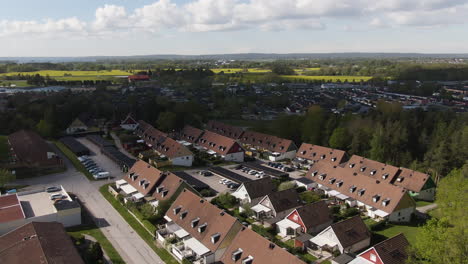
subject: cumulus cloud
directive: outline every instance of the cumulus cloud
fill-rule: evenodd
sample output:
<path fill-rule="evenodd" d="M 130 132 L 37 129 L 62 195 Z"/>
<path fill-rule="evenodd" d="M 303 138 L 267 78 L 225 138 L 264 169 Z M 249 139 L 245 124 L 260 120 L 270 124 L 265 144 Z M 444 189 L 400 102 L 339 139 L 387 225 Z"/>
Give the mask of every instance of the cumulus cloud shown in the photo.
<path fill-rule="evenodd" d="M 345 27 L 354 19 L 368 22 L 369 28 L 386 27 L 421 26 L 425 27 L 455 24 L 463 24 L 468 22 L 468 0 L 339 0 L 191 0 L 187 3 L 178 5 L 172 0 L 158 0 L 153 3 L 131 10 L 126 10 L 123 6 L 113 5 L 105 5 L 96 9 L 94 21 L 82 21 L 75 17 L 57 20 L 29 21 L 12 21 L 6 20 L 0 21 L 0 36 L 36 34 L 50 34 L 56 36 L 62 34 L 77 34 L 91 36 L 97 36 L 115 33 L 147 32 L 153 34 L 166 29 L 194 32 L 251 29 L 268 30 L 272 31 L 301 29 L 306 30 L 320 30 L 326 27 L 325 21 L 335 21 Z"/>

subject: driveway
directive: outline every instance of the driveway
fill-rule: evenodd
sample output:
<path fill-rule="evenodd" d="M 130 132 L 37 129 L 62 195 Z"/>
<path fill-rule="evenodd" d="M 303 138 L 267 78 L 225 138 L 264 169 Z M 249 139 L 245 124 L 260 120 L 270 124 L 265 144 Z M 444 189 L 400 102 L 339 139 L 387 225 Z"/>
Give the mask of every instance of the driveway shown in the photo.
<path fill-rule="evenodd" d="M 189 174 L 195 178 L 203 182 L 209 186 L 218 193 L 220 193 L 229 192 L 230 190 L 227 186 L 219 183 L 220 180 L 224 178 L 216 174 L 215 174 L 211 176 L 203 176 L 197 173 L 201 170 L 199 169 L 195 170 L 186 170 L 185 172 Z"/>
<path fill-rule="evenodd" d="M 164 263 L 150 247 L 146 243 L 127 223 L 99 192 L 99 187 L 114 180 L 95 181 L 91 182 L 83 175 L 75 169 L 69 160 L 64 157 L 64 162 L 67 168 L 66 172 L 28 179 L 15 180 L 14 184 L 23 184 L 30 185 L 26 189 L 37 189 L 52 185 L 61 185 L 68 191 L 77 195 L 95 219 L 97 224 L 105 235 L 116 249 L 126 263 L 135 264 L 162 264 Z M 92 157 L 98 164 L 118 178 L 122 178 L 123 174 L 113 162 L 99 152 L 96 147 L 86 140 L 79 140 L 93 151 L 96 155 Z"/>

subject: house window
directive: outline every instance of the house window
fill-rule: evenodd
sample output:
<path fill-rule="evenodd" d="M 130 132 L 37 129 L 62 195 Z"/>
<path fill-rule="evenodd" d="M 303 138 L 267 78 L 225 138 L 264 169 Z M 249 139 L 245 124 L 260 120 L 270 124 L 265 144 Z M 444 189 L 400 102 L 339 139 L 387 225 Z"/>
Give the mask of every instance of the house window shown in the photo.
<path fill-rule="evenodd" d="M 191 224 L 192 228 L 193 228 L 198 225 L 200 218 L 198 217 L 194 219 L 191 221 Z"/>
<path fill-rule="evenodd" d="M 364 166 L 360 168 L 360 171 L 363 172 L 366 170 L 366 167 Z"/>
<path fill-rule="evenodd" d="M 343 185 L 343 181 L 340 180 L 340 181 L 336 183 L 337 188 L 338 187 L 341 187 Z"/>
<path fill-rule="evenodd" d="M 358 195 L 361 196 L 365 193 L 365 189 L 361 189 L 358 191 Z"/>
<path fill-rule="evenodd" d="M 198 227 L 198 232 L 201 233 L 205 231 L 207 227 L 207 223 L 205 223 L 201 225 Z"/>
<path fill-rule="evenodd" d="M 387 206 L 389 204 L 390 200 L 391 199 L 387 198 L 383 200 L 382 203 L 383 206 Z"/>
<path fill-rule="evenodd" d="M 373 202 L 378 202 L 380 198 L 380 195 L 374 195 L 373 198 Z"/>
<path fill-rule="evenodd" d="M 239 260 L 241 257 L 243 250 L 240 248 L 238 249 L 232 253 L 232 260 L 235 261 Z"/>
<path fill-rule="evenodd" d="M 320 174 L 319 178 L 320 180 L 324 180 L 326 178 L 327 174 L 325 173 L 321 173 L 323 174 Z"/>
<path fill-rule="evenodd" d="M 180 216 L 180 219 L 184 219 L 187 215 L 188 213 L 187 209 L 186 211 L 182 212 Z"/>
<path fill-rule="evenodd" d="M 371 253 L 370 256 L 370 260 L 374 262 L 376 262 L 377 258 L 376 259 L 376 255 Z"/>
<path fill-rule="evenodd" d="M 350 187 L 349 191 L 352 193 L 356 190 L 356 185 L 355 187 L 354 185 Z"/>
<path fill-rule="evenodd" d="M 211 237 L 211 241 L 214 245 L 215 244 L 219 241 L 220 237 L 220 233 L 216 233 L 212 235 Z"/>
<path fill-rule="evenodd" d="M 180 211 L 182 208 L 183 207 L 179 206 L 173 209 L 173 211 L 174 215 L 177 215 Z"/>
<path fill-rule="evenodd" d="M 382 179 L 387 179 L 389 175 L 390 174 L 386 173 L 382 175 Z"/>
<path fill-rule="evenodd" d="M 318 173 L 317 169 L 316 172 L 315 170 L 312 174 L 312 176 L 316 176 Z"/>
<path fill-rule="evenodd" d="M 353 168 L 355 165 L 356 164 L 353 163 L 349 164 L 349 168 Z"/>
<path fill-rule="evenodd" d="M 254 258 L 253 257 L 249 255 L 248 257 L 242 260 L 242 264 L 252 264 Z"/>

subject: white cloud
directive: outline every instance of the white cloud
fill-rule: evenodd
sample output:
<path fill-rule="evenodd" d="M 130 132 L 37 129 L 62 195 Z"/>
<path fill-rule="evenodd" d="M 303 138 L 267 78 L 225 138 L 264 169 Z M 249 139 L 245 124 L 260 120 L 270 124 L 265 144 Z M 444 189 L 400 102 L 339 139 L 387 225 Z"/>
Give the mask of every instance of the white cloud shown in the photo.
<path fill-rule="evenodd" d="M 29 21 L 0 21 L 0 36 L 39 34 L 58 36 L 69 34 L 93 36 L 110 36 L 114 33 L 146 32 L 153 34 L 166 29 L 194 32 L 251 29 L 270 30 L 293 30 L 297 29 L 318 30 L 326 28 L 324 21 L 341 22 L 343 27 L 353 28 L 349 21 L 367 19 L 369 28 L 413 26 L 433 26 L 468 23 L 468 0 L 320 0 L 192 0 L 185 4 L 178 5 L 172 0 L 158 0 L 153 3 L 133 10 L 126 10 L 123 6 L 113 5 L 105 5 L 96 9 L 94 21 L 82 21 L 75 17 L 57 20 Z"/>

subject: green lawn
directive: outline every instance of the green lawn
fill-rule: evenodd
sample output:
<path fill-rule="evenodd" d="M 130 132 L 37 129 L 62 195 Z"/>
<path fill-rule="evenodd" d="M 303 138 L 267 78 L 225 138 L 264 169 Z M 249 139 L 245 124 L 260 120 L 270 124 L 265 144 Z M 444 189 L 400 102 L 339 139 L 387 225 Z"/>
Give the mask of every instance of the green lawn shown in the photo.
<path fill-rule="evenodd" d="M 75 227 L 67 228 L 67 233 L 71 236 L 78 239 L 81 235 L 86 234 L 91 236 L 95 238 L 99 243 L 111 260 L 113 264 L 121 264 L 125 263 L 117 251 L 103 234 L 100 229 L 93 225 L 89 225 L 85 226 L 79 226 Z"/>
<path fill-rule="evenodd" d="M 72 163 L 76 169 L 84 174 L 90 181 L 94 181 L 95 180 L 91 173 L 88 171 L 86 169 L 78 160 L 76 155 L 62 143 L 57 141 L 54 141 L 54 143 L 59 149 Z"/>
<path fill-rule="evenodd" d="M 3 86 L 11 86 L 11 84 L 14 84 L 16 86 L 15 88 L 29 87 L 33 85 L 29 85 L 26 80 L 0 80 L 0 87 Z"/>
<path fill-rule="evenodd" d="M 9 153 L 8 138 L 7 136 L 0 136 L 0 163 L 4 161 L 7 161 L 9 157 Z"/>
<path fill-rule="evenodd" d="M 314 256 L 310 254 L 302 254 L 300 258 L 304 261 L 307 261 L 305 262 L 310 263 L 315 261 L 319 258 L 317 258 Z"/>
<path fill-rule="evenodd" d="M 416 240 L 416 238 L 419 232 L 419 226 L 415 225 L 400 225 L 388 224 L 386 228 L 382 230 L 375 231 L 376 234 L 382 235 L 388 238 L 392 237 L 400 233 L 403 233 L 410 243 L 413 244 Z"/>
<path fill-rule="evenodd" d="M 157 254 L 166 264 L 178 264 L 179 262 L 174 259 L 165 249 L 159 248 L 155 245 L 153 237 L 128 211 L 125 207 L 108 192 L 108 186 L 111 184 L 107 184 L 100 187 L 100 192 L 104 197 L 119 213 L 126 221 L 140 236 Z"/>

